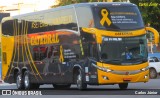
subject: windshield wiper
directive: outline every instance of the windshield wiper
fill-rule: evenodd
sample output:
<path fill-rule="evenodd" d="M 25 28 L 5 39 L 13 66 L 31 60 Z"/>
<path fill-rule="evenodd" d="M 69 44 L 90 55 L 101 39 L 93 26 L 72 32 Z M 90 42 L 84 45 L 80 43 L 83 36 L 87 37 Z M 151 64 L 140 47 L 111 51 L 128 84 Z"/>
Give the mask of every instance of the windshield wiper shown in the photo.
<path fill-rule="evenodd" d="M 128 59 L 124 59 L 124 62 L 127 63 L 139 63 L 146 62 L 148 60 L 146 58 L 136 57 L 138 58 L 133 58 L 126 60 Z"/>
<path fill-rule="evenodd" d="M 119 62 L 123 60 L 119 59 L 104 59 L 101 61 L 106 62 Z"/>

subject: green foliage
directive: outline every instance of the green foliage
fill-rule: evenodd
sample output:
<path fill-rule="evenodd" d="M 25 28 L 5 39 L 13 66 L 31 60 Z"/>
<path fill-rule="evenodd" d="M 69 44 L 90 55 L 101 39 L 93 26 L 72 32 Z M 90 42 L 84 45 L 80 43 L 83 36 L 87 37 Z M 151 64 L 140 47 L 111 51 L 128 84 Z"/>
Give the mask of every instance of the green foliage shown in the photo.
<path fill-rule="evenodd" d="M 152 27 L 153 27 L 160 32 L 160 0 L 131 0 L 129 1 L 137 5 L 138 6 L 143 18 L 145 24 L 150 23 Z"/>
<path fill-rule="evenodd" d="M 91 2 L 107 2 L 109 0 L 56 0 L 60 3 L 59 4 L 55 6 L 51 6 L 53 7 L 62 6 L 71 4 L 78 3 Z"/>
<path fill-rule="evenodd" d="M 88 2 L 93 1 L 97 1 L 95 0 L 58 0 L 59 2 L 59 6 L 62 6 L 76 3 Z"/>

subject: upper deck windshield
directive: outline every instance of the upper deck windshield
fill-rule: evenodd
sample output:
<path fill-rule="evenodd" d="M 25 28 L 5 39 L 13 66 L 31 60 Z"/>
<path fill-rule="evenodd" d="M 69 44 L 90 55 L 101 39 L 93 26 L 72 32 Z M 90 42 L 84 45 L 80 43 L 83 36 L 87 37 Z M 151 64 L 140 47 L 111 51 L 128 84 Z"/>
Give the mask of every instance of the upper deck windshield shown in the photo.
<path fill-rule="evenodd" d="M 96 28 L 100 29 L 111 30 L 131 30 L 140 29 L 144 27 L 143 21 L 141 17 L 140 13 L 137 7 L 135 6 L 109 6 L 111 7 L 103 6 L 105 7 L 99 6 L 101 7 L 95 7 L 93 13 L 94 11 L 94 13 L 96 17 L 94 17 L 95 23 Z"/>

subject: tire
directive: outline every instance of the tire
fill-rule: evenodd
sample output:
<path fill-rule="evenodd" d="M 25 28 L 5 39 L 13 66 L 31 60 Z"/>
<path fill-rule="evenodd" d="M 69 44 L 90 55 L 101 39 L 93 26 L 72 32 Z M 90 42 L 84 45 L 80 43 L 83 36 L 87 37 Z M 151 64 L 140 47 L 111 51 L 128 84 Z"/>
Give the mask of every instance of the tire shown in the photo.
<path fill-rule="evenodd" d="M 29 73 L 26 71 L 24 74 L 24 88 L 28 90 L 32 88 L 35 88 L 33 87 L 32 86 L 32 85 L 30 81 Z"/>
<path fill-rule="evenodd" d="M 150 68 L 149 71 L 149 75 L 150 79 L 154 79 L 157 78 L 157 73 L 155 69 L 154 68 Z"/>
<path fill-rule="evenodd" d="M 120 89 L 123 90 L 127 89 L 128 85 L 128 83 L 120 83 L 119 86 Z"/>
<path fill-rule="evenodd" d="M 21 74 L 19 73 L 17 73 L 16 76 L 16 83 L 17 89 L 24 89 L 24 80 Z"/>
<path fill-rule="evenodd" d="M 83 77 L 82 72 L 79 68 L 78 73 L 76 77 L 76 81 L 77 87 L 79 90 L 83 90 L 87 89 L 87 83 L 86 85 L 83 81 Z"/>
<path fill-rule="evenodd" d="M 53 84 L 53 87 L 56 89 L 69 89 L 71 86 L 71 84 L 60 84 L 62 85 L 58 84 Z"/>

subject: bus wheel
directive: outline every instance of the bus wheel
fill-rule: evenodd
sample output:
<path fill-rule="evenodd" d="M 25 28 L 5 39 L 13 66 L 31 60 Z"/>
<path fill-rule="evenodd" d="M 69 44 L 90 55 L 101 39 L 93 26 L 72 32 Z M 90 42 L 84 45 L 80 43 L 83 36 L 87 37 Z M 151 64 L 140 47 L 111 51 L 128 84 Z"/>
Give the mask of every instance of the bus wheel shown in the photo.
<path fill-rule="evenodd" d="M 76 79 L 77 87 L 79 90 L 83 90 L 87 88 L 87 84 L 83 83 L 83 78 L 81 70 L 79 69 L 77 76 L 77 81 Z"/>
<path fill-rule="evenodd" d="M 27 89 L 31 89 L 31 85 L 29 77 L 29 73 L 26 71 L 24 74 L 24 88 Z"/>
<path fill-rule="evenodd" d="M 120 83 L 119 86 L 119 88 L 123 90 L 127 89 L 128 85 L 128 83 Z"/>
<path fill-rule="evenodd" d="M 69 89 L 71 86 L 71 84 L 60 84 L 62 85 L 58 84 L 53 84 L 53 87 L 56 89 Z"/>
<path fill-rule="evenodd" d="M 17 73 L 16 78 L 16 84 L 18 89 L 24 89 L 24 85 L 23 80 L 24 82 L 22 75 L 19 73 Z"/>
<path fill-rule="evenodd" d="M 154 68 L 150 68 L 149 71 L 149 75 L 150 79 L 154 79 L 157 78 L 157 73 L 155 69 Z"/>

